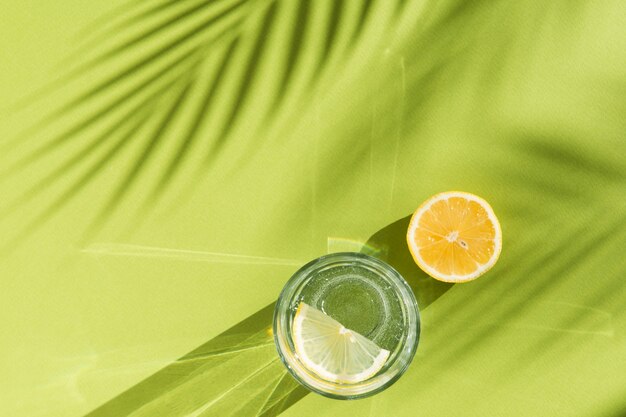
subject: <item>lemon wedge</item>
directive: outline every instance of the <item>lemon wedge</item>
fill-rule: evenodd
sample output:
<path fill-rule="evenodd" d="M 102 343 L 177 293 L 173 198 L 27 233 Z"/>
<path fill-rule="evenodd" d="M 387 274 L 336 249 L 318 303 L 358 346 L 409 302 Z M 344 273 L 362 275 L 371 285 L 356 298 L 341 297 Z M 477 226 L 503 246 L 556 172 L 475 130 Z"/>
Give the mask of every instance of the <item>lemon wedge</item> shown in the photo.
<path fill-rule="evenodd" d="M 321 311 L 301 302 L 294 317 L 292 331 L 292 335 L 296 354 L 305 367 L 320 378 L 335 383 L 354 384 L 368 379 L 377 374 L 382 368 L 390 355 L 389 351 L 381 348 L 375 343 L 364 336 L 346 327 Z"/>

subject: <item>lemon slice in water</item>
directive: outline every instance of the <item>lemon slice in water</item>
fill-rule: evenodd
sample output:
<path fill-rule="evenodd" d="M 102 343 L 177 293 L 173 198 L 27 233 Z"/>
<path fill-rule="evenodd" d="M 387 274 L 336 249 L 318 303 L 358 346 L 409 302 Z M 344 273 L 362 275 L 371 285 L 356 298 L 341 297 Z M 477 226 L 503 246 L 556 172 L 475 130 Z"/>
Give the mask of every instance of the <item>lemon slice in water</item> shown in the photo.
<path fill-rule="evenodd" d="M 304 303 L 300 303 L 293 320 L 292 335 L 297 356 L 306 368 L 324 380 L 336 383 L 354 384 L 366 380 L 378 373 L 388 359 L 390 352 L 377 346 L 374 342 L 360 334 L 347 328 L 321 311 L 314 308 Z"/>

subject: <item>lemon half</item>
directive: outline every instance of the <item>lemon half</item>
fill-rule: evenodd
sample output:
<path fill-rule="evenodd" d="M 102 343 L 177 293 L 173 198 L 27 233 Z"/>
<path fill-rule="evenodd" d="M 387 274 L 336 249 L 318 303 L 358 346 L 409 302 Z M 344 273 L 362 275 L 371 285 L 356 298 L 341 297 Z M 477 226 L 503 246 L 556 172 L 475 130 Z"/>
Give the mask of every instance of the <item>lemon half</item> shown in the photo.
<path fill-rule="evenodd" d="M 502 247 L 502 231 L 498 220 L 491 206 L 483 199 L 475 195 L 465 192 L 452 191 L 438 194 L 425 201 L 413 214 L 407 233 L 407 241 L 410 252 L 419 267 L 437 280 L 448 282 L 466 282 L 477 278 L 493 267 L 497 261 Z"/>

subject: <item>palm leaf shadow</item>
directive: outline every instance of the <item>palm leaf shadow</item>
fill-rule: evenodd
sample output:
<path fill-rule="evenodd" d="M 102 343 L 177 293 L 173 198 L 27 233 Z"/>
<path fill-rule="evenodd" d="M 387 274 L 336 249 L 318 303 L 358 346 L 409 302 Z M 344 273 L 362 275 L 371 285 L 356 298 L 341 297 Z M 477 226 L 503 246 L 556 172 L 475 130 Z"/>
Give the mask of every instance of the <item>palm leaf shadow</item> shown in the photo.
<path fill-rule="evenodd" d="M 275 349 L 271 328 L 275 303 L 272 303 L 246 319 L 89 413 L 85 417 L 108 417 L 166 415 L 173 417 L 191 414 L 242 417 L 247 416 L 268 417 L 276 416 L 304 397 L 309 392 L 295 381 L 281 363 Z M 452 284 L 435 281 L 424 274 L 414 263 L 406 246 L 405 237 L 410 215 L 391 224 L 374 234 L 364 246 L 364 251 L 371 252 L 371 248 L 375 248 L 377 254 L 397 269 L 406 278 L 417 297 L 421 309 L 428 307 L 449 289 Z"/>
<path fill-rule="evenodd" d="M 325 39 L 316 59 L 316 70 L 309 74 L 308 89 L 312 89 L 329 60 L 342 26 L 354 27 L 348 46 L 354 45 L 363 30 L 374 0 L 364 0 L 357 15 L 349 20 L 344 12 L 346 0 L 335 1 L 328 9 L 328 25 L 313 28 L 310 22 L 312 14 L 321 4 L 306 0 L 291 3 L 285 0 L 204 0 L 182 2 L 176 7 L 170 2 L 143 2 L 141 7 L 124 6 L 114 13 L 117 22 L 103 28 L 101 37 L 114 37 L 107 47 L 89 46 L 97 51 L 82 63 L 78 55 L 76 64 L 57 82 L 59 89 L 79 77 L 90 77 L 88 85 L 42 118 L 16 140 L 24 141 L 58 121 L 72 120 L 64 132 L 43 139 L 0 174 L 0 182 L 12 179 L 29 167 L 51 157 L 55 152 L 76 142 L 86 144 L 79 151 L 57 158 L 58 165 L 35 179 L 35 184 L 7 205 L 12 212 L 56 184 L 62 183 L 68 174 L 83 161 L 80 157 L 117 140 L 113 133 L 121 122 L 134 117 L 137 102 L 149 96 L 146 125 L 159 124 L 159 134 L 153 134 L 133 165 L 108 192 L 110 196 L 97 213 L 86 236 L 96 233 L 107 221 L 116 207 L 131 196 L 138 199 L 140 213 L 149 210 L 164 194 L 194 149 L 203 142 L 204 162 L 196 172 L 207 172 L 228 142 L 238 140 L 233 134 L 236 126 L 246 123 L 246 109 L 254 105 L 255 112 L 263 115 L 259 129 L 270 124 L 282 107 L 284 99 L 293 89 L 294 75 L 301 65 L 304 44 L 312 35 Z M 151 189 L 134 196 L 128 189 L 164 149 L 174 149 L 165 166 L 159 167 Z M 270 104 L 260 104 L 255 100 L 261 81 L 260 68 L 273 64 L 279 82 Z M 215 67 L 209 83 L 194 82 L 181 96 L 172 93 L 172 89 L 203 72 L 209 66 Z M 281 36 L 288 41 L 281 61 L 267 54 L 272 36 Z M 18 234 L 22 238 L 50 219 L 54 213 L 40 214 Z M 163 119 L 161 107 L 178 109 Z M 193 114 L 192 119 L 179 126 L 182 114 Z M 11 152 L 15 141 L 7 141 L 2 151 Z M 96 180 L 103 167 L 91 173 L 89 182 Z M 112 64 L 114 69 L 104 71 L 104 75 L 91 75 Z M 59 196 L 76 194 L 68 188 L 59 192 Z M 119 155 L 127 155 L 129 146 L 121 146 Z M 127 138 L 128 143 L 140 140 L 132 135 Z M 54 206 L 60 209 L 65 205 L 62 201 Z"/>

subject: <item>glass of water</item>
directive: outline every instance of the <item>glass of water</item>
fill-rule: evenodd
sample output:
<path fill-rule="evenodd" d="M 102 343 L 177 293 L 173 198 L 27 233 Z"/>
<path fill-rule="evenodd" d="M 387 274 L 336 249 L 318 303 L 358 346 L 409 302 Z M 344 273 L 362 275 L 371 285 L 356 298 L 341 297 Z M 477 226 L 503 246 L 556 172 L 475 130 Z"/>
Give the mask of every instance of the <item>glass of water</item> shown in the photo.
<path fill-rule="evenodd" d="M 376 258 L 359 253 L 346 252 L 327 255 L 311 261 L 296 272 L 286 284 L 277 302 L 274 315 L 274 338 L 281 360 L 296 380 L 312 391 L 332 398 L 351 399 L 368 396 L 383 390 L 396 381 L 405 371 L 412 360 L 418 345 L 420 330 L 420 319 L 416 299 L 410 287 L 399 273 L 389 265 Z"/>

